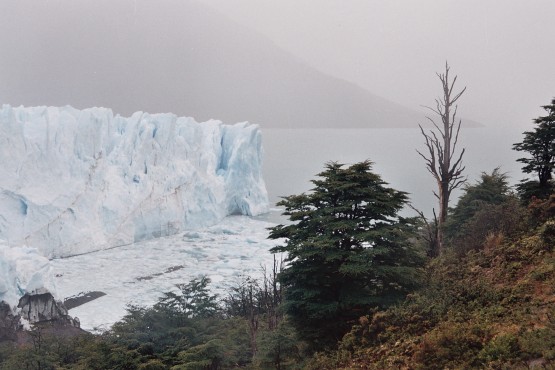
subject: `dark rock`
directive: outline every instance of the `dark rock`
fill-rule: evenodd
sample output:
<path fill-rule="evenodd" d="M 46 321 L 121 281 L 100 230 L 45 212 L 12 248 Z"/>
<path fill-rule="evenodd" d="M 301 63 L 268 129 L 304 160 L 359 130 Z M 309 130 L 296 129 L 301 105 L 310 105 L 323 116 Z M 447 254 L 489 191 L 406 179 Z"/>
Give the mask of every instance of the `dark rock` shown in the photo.
<path fill-rule="evenodd" d="M 20 319 L 19 315 L 14 315 L 9 305 L 2 301 L 0 303 L 0 341 L 13 340 L 16 338 L 16 332 L 21 329 L 20 323 Z"/>
<path fill-rule="evenodd" d="M 26 321 L 31 324 L 34 330 L 40 330 L 46 334 L 58 337 L 71 337 L 86 334 L 80 327 L 79 319 L 70 317 L 66 308 L 62 302 L 55 300 L 51 293 L 45 291 L 44 293 L 29 294 L 25 294 L 20 300 L 18 305 L 19 311 L 15 314 L 7 303 L 0 301 L 0 342 L 5 341 L 11 341 L 16 343 L 23 344 L 32 342 L 32 336 L 29 331 L 24 330 L 23 322 Z"/>
<path fill-rule="evenodd" d="M 71 326 L 79 328 L 80 324 L 78 319 L 74 319 L 68 315 L 68 311 L 62 302 L 55 300 L 51 293 L 45 292 L 46 293 L 34 294 L 25 294 L 20 300 L 18 306 L 21 310 L 20 315 L 31 324 L 34 324 L 46 322 L 53 322 L 66 326 Z"/>

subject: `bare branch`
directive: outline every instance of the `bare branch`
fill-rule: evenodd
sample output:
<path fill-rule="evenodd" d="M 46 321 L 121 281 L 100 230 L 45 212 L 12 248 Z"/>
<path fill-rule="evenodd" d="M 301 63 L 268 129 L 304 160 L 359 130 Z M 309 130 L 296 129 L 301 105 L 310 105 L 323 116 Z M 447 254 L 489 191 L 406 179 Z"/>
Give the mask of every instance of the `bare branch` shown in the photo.
<path fill-rule="evenodd" d="M 456 176 L 457 167 L 461 167 L 460 166 L 462 159 L 463 156 L 465 152 L 465 148 L 464 147 L 459 156 L 459 157 L 455 163 L 452 167 L 449 173 L 449 176 Z M 462 172 L 463 167 L 459 172 Z"/>
<path fill-rule="evenodd" d="M 452 112 L 449 128 L 449 133 L 450 137 L 452 137 L 455 119 L 458 108 L 458 107 L 456 104 L 455 107 L 453 109 L 453 114 Z"/>
<path fill-rule="evenodd" d="M 436 128 L 438 131 L 442 132 L 442 131 L 433 119 L 429 117 L 426 117 Z M 443 137 L 443 134 L 442 135 Z"/>
<path fill-rule="evenodd" d="M 450 186 L 448 191 L 450 195 L 452 191 L 453 190 L 461 186 L 467 182 L 467 178 L 465 177 L 463 178 L 462 178 L 451 185 Z"/>
<path fill-rule="evenodd" d="M 459 122 L 457 126 L 457 129 L 456 134 L 454 139 L 452 148 L 452 152 L 451 156 L 453 156 L 458 142 L 459 134 L 462 122 L 460 119 Z M 463 150 L 464 152 L 464 147 Z"/>
<path fill-rule="evenodd" d="M 465 87 L 451 100 L 451 104 L 454 104 L 461 96 L 466 90 L 467 87 Z"/>
<path fill-rule="evenodd" d="M 458 76 L 456 76 L 453 78 L 453 82 L 452 80 L 451 85 L 449 89 L 449 96 L 451 96 L 453 90 Z"/>

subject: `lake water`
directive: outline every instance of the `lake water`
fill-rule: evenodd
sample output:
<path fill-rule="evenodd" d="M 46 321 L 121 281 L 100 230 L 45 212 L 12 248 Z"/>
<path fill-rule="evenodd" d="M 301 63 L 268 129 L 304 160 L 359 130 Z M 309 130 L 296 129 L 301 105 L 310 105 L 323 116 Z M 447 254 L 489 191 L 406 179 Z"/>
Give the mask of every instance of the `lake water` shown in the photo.
<path fill-rule="evenodd" d="M 415 207 L 430 215 L 437 202 L 432 192 L 435 188 L 435 182 L 425 167 L 425 161 L 416 153 L 417 149 L 425 153 L 424 140 L 419 129 L 262 129 L 264 147 L 265 151 L 264 174 L 271 202 L 275 202 L 282 196 L 300 193 L 311 189 L 310 180 L 315 178 L 315 174 L 321 172 L 326 161 L 334 161 L 349 164 L 369 159 L 374 162 L 374 171 L 393 187 L 410 193 L 410 199 Z M 466 167 L 465 172 L 470 183 L 474 183 L 479 177 L 481 172 L 490 172 L 498 166 L 509 175 L 511 183 L 517 183 L 525 176 L 520 172 L 521 164 L 515 161 L 522 154 L 512 150 L 512 144 L 523 139 L 522 129 L 475 128 L 466 128 L 462 127 L 458 146 L 467 148 L 462 161 Z M 455 192 L 452 196 L 452 206 L 461 193 Z"/>

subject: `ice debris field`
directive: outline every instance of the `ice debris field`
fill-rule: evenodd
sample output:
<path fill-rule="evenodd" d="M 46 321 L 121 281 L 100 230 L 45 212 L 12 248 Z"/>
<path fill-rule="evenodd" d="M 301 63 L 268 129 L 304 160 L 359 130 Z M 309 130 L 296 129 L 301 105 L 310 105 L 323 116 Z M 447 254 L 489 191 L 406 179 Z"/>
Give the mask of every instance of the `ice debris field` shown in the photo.
<path fill-rule="evenodd" d="M 104 296 L 70 310 L 70 314 L 80 317 L 84 329 L 104 329 L 123 316 L 127 304 L 149 305 L 154 303 L 161 294 L 194 277 L 205 274 L 214 281 L 214 288 L 221 290 L 241 276 L 253 274 L 273 258 L 268 251 L 276 242 L 266 240 L 268 223 L 246 217 L 226 217 L 232 215 L 256 215 L 268 211 L 268 198 L 262 175 L 262 143 L 258 126 L 245 123 L 226 125 L 218 121 L 198 123 L 191 118 L 138 112 L 126 119 L 105 108 L 78 110 L 71 107 L 12 107 L 5 104 L 0 111 L 0 298 L 15 309 L 19 296 L 46 288 L 60 300 L 92 291 L 103 292 Z"/>
<path fill-rule="evenodd" d="M 69 315 L 79 318 L 83 329 L 95 332 L 103 331 L 124 316 L 127 304 L 142 306 L 152 306 L 164 292 L 175 291 L 175 285 L 188 282 L 192 279 L 204 275 L 211 279 L 214 292 L 225 296 L 226 288 L 238 283 L 247 276 L 261 278 L 263 266 L 271 270 L 273 263 L 273 255 L 268 251 L 278 242 L 266 239 L 268 232 L 266 228 L 274 224 L 242 216 L 231 216 L 216 225 L 198 230 L 141 242 L 132 245 L 68 258 L 51 260 L 51 267 L 58 296 L 66 299 L 84 293 L 98 291 L 107 294 L 90 302 L 69 310 Z M 279 260 L 282 256 L 276 255 Z"/>

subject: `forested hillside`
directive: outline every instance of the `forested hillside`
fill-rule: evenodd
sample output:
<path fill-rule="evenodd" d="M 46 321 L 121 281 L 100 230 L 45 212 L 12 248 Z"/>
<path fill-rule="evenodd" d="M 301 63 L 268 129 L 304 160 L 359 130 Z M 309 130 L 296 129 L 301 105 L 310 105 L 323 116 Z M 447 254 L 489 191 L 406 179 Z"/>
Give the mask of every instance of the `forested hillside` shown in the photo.
<path fill-rule="evenodd" d="M 527 212 L 522 209 L 517 210 L 520 216 L 527 214 L 529 218 L 519 219 L 521 229 L 508 235 L 500 231 L 488 232 L 485 237 L 465 254 L 451 251 L 427 264 L 427 277 L 422 288 L 407 296 L 406 302 L 384 311 L 379 311 L 363 316 L 339 344 L 339 349 L 330 354 L 323 354 L 309 367 L 316 369 L 360 368 L 377 369 L 466 369 L 475 368 L 508 369 L 555 368 L 555 255 L 553 249 L 555 242 L 555 222 L 551 219 L 555 199 L 551 198 L 547 201 L 536 203 Z M 511 218 L 514 207 L 500 212 L 491 212 L 489 216 Z M 476 235 L 468 234 L 460 235 L 464 245 L 468 246 L 468 239 L 477 239 Z M 474 221 L 474 227 L 469 232 L 480 234 L 482 225 Z"/>

